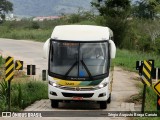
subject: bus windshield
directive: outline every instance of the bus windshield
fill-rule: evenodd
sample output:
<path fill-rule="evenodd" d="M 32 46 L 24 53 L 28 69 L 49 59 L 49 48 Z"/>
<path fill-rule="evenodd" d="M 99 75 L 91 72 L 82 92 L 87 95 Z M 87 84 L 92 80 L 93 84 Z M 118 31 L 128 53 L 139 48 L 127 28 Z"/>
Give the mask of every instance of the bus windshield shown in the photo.
<path fill-rule="evenodd" d="M 52 40 L 51 43 L 50 48 L 49 67 L 49 74 L 53 74 L 50 76 L 56 77 L 56 75 L 60 77 L 73 78 L 83 78 L 94 79 L 94 77 L 98 76 L 102 76 L 107 75 L 108 77 L 109 61 L 109 50 L 108 52 L 109 45 L 107 41 L 105 42 L 76 42 L 58 41 Z"/>

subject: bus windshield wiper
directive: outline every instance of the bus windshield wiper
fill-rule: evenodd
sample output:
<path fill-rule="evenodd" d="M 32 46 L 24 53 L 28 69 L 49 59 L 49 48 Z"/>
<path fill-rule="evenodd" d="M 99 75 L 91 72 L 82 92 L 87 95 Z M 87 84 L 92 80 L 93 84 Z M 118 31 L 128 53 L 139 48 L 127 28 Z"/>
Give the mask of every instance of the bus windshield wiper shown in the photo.
<path fill-rule="evenodd" d="M 91 80 L 93 78 L 89 70 L 83 60 L 81 60 L 81 62 L 88 74 Z"/>
<path fill-rule="evenodd" d="M 66 73 L 65 76 L 66 77 L 71 71 L 78 63 L 78 61 L 76 61 Z"/>

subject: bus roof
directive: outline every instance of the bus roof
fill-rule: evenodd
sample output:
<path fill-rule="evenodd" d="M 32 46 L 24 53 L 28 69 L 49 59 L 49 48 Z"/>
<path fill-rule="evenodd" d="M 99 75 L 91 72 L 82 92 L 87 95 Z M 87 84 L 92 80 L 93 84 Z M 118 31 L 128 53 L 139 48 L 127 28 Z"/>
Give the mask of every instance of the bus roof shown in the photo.
<path fill-rule="evenodd" d="M 74 41 L 100 41 L 109 40 L 109 38 L 113 36 L 113 34 L 112 30 L 107 27 L 98 26 L 90 25 L 63 25 L 61 26 L 56 26 L 53 31 L 51 37 L 52 39 L 61 40 L 65 40 L 69 41 L 67 40 Z"/>

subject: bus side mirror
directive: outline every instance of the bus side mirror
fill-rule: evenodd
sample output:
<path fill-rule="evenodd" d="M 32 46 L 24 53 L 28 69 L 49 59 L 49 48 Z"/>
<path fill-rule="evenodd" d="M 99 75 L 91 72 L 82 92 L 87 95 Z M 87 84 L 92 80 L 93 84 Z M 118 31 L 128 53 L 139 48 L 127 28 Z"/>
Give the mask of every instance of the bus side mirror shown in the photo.
<path fill-rule="evenodd" d="M 49 51 L 50 45 L 49 46 L 50 42 L 50 38 L 44 43 L 43 50 L 43 58 L 48 59 L 49 55 Z"/>
<path fill-rule="evenodd" d="M 110 46 L 110 55 L 111 59 L 114 59 L 116 55 L 116 48 L 115 43 L 111 40 L 109 40 Z"/>

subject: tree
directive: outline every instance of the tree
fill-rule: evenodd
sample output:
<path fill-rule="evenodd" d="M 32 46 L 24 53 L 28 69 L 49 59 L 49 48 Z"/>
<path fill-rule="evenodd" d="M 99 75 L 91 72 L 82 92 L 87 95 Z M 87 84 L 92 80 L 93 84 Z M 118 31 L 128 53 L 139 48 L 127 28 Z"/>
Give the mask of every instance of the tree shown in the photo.
<path fill-rule="evenodd" d="M 128 14 L 130 10 L 131 4 L 130 6 L 130 1 L 128 0 L 99 0 L 96 2 L 91 2 L 92 6 L 96 7 L 100 14 L 100 15 L 105 16 L 117 17 L 117 16 L 121 17 L 125 17 L 129 15 Z"/>
<path fill-rule="evenodd" d="M 130 0 L 93 0 L 95 1 L 91 2 L 92 6 L 96 8 L 100 14 L 100 16 L 103 16 L 105 18 L 106 26 L 110 27 L 113 30 L 114 34 L 114 38 L 115 42 L 118 47 L 122 47 L 122 44 L 125 37 L 125 35 L 128 25 L 127 26 L 128 21 L 127 19 L 130 15 L 130 11 L 131 7 Z"/>
<path fill-rule="evenodd" d="M 5 14 L 9 12 L 13 11 L 13 4 L 7 0 L 0 0 L 0 17 L 3 21 L 5 18 Z"/>
<path fill-rule="evenodd" d="M 160 0 L 139 0 L 141 1 L 137 1 L 136 5 L 134 5 L 134 15 L 137 17 L 141 18 L 154 19 L 156 16 L 157 18 L 157 15 L 160 11 Z"/>

